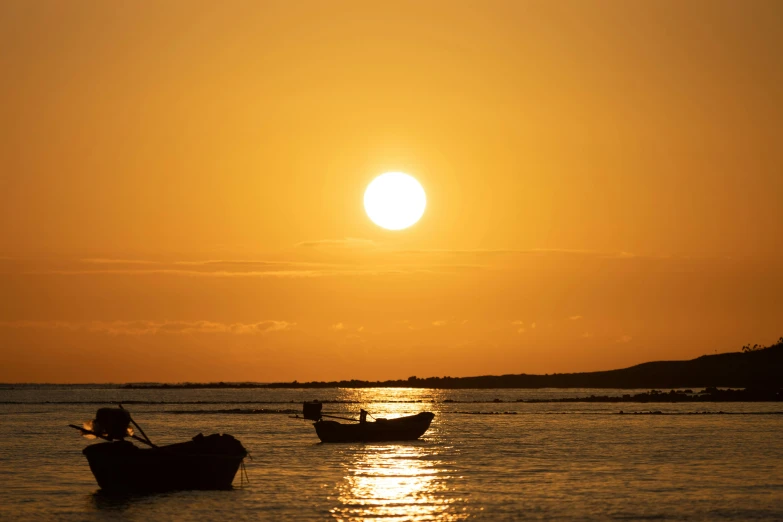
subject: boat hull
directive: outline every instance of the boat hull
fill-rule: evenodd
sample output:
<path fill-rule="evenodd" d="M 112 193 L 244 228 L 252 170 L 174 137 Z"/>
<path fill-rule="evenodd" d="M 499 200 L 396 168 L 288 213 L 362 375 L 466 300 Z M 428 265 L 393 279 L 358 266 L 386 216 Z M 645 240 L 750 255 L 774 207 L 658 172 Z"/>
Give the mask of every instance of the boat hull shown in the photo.
<path fill-rule="evenodd" d="M 388 420 L 382 419 L 372 422 L 349 424 L 343 424 L 333 421 L 320 420 L 314 424 L 316 432 L 321 441 L 327 443 L 409 441 L 419 439 L 427 430 L 435 415 L 430 412 L 422 412 L 416 415 Z"/>
<path fill-rule="evenodd" d="M 229 489 L 246 453 L 240 442 L 228 435 L 213 435 L 188 442 L 155 448 L 141 449 L 126 441 L 100 443 L 89 446 L 83 450 L 100 489 L 111 492 L 129 492 L 140 493 L 179 490 L 210 490 Z"/>

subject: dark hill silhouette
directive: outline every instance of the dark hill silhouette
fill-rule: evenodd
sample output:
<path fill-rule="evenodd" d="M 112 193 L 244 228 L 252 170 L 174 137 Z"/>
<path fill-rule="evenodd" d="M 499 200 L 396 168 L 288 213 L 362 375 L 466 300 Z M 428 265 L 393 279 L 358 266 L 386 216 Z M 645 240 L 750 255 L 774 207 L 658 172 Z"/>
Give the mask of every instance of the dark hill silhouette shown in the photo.
<path fill-rule="evenodd" d="M 627 368 L 607 371 L 543 375 L 513 374 L 497 376 L 483 376 L 456 378 L 447 377 L 411 378 L 404 380 L 378 382 L 356 381 L 293 383 L 272 383 L 267 387 L 304 387 L 308 388 L 331 387 L 410 387 L 459 389 L 482 388 L 665 388 L 722 387 L 755 388 L 778 388 L 783 386 L 783 337 L 778 343 L 766 348 L 746 349 L 746 351 L 703 356 L 692 360 L 648 362 Z"/>
<path fill-rule="evenodd" d="M 685 361 L 661 361 L 644 363 L 627 368 L 607 371 L 542 375 L 514 374 L 495 376 L 409 378 L 405 380 L 374 381 L 352 380 L 348 381 L 271 383 L 267 384 L 249 383 L 234 383 L 141 385 L 127 384 L 127 388 L 331 388 L 400 387 L 458 389 L 504 388 L 613 388 L 622 389 L 665 388 L 705 388 L 709 387 L 775 389 L 783 388 L 783 336 L 776 344 L 765 348 L 757 345 L 744 347 L 742 352 L 708 355 Z"/>

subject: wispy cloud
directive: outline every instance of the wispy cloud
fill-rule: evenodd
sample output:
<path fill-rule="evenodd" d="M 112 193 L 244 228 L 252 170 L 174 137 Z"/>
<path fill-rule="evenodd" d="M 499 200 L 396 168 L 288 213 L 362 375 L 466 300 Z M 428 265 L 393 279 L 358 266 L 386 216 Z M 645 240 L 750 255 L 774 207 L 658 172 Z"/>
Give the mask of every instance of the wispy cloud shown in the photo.
<path fill-rule="evenodd" d="M 368 266 L 330 265 L 313 263 L 310 268 L 277 269 L 271 266 L 269 270 L 258 269 L 261 267 L 250 270 L 217 270 L 188 268 L 142 267 L 115 268 L 105 267 L 85 269 L 49 269 L 27 270 L 19 273 L 23 275 L 53 275 L 72 276 L 105 275 L 148 276 L 160 275 L 199 278 L 284 278 L 288 279 L 326 277 L 370 276 L 426 274 L 456 274 L 471 270 L 477 270 L 483 267 L 457 265 L 419 266 L 372 265 Z"/>
<path fill-rule="evenodd" d="M 471 265 L 404 263 L 334 263 L 306 261 L 235 259 L 219 259 L 166 261 L 150 259 L 131 259 L 100 257 L 78 259 L 74 262 L 61 262 L 53 266 L 44 265 L 33 268 L 29 267 L 18 273 L 22 275 L 59 275 L 63 276 L 116 275 L 139 276 L 168 276 L 202 278 L 284 278 L 288 279 L 326 277 L 402 275 L 413 274 L 450 274 L 483 268 Z"/>
<path fill-rule="evenodd" d="M 99 321 L 81 322 L 59 321 L 22 321 L 0 322 L 0 328 L 17 328 L 83 331 L 93 333 L 101 333 L 111 335 L 143 335 L 212 333 L 241 335 L 262 334 L 291 330 L 297 323 L 279 320 L 266 320 L 253 323 L 228 323 L 208 321 L 157 321 L 139 320 L 137 321 Z"/>
<path fill-rule="evenodd" d="M 137 259 L 100 258 L 83 258 L 79 261 L 86 264 L 115 265 L 154 265 L 163 264 L 162 262 L 156 261 Z"/>
<path fill-rule="evenodd" d="M 575 321 L 583 319 L 583 316 L 581 315 L 572 315 L 574 316 L 570 316 L 568 319 L 572 321 Z"/>
<path fill-rule="evenodd" d="M 619 258 L 637 257 L 635 255 L 627 252 L 603 252 L 591 250 L 546 248 L 534 248 L 530 249 L 431 249 L 401 250 L 396 253 L 402 254 L 441 255 L 452 255 L 456 256 L 463 255 L 495 256 L 510 255 L 537 255 L 556 254 Z"/>
<path fill-rule="evenodd" d="M 140 259 L 104 258 L 83 258 L 78 261 L 83 264 L 94 265 L 126 265 L 169 266 L 205 267 L 220 266 L 239 266 L 262 267 L 295 267 L 308 268 L 328 266 L 340 266 L 338 265 L 328 265 L 324 263 L 289 261 L 278 261 L 246 259 L 222 259 L 188 260 L 171 261 Z"/>
<path fill-rule="evenodd" d="M 295 246 L 299 247 L 316 248 L 320 247 L 343 248 L 355 249 L 360 248 L 364 249 L 371 248 L 375 248 L 379 245 L 375 241 L 368 239 L 346 237 L 342 239 L 326 239 L 300 242 Z"/>
<path fill-rule="evenodd" d="M 340 322 L 330 326 L 330 329 L 334 331 L 341 331 L 345 329 L 345 325 L 341 322 Z"/>
<path fill-rule="evenodd" d="M 284 266 L 307 265 L 311 266 L 316 263 L 299 263 L 279 261 L 249 260 L 198 260 L 196 261 L 176 261 L 172 263 L 173 265 L 184 266 Z"/>
<path fill-rule="evenodd" d="M 342 271 L 330 270 L 304 270 L 230 271 L 225 270 L 207 271 L 162 268 L 160 269 L 105 269 L 83 270 L 44 270 L 23 272 L 28 275 L 143 275 L 166 275 L 190 277 L 208 277 L 231 278 L 246 277 L 265 278 L 302 278 L 338 275 Z"/>
<path fill-rule="evenodd" d="M 583 250 L 555 249 L 466 249 L 396 250 L 369 239 L 348 237 L 341 239 L 325 239 L 301 242 L 296 246 L 318 250 L 323 248 L 323 255 L 335 255 L 335 249 L 351 250 L 352 254 L 341 263 L 333 259 L 323 260 L 218 259 L 182 260 L 145 259 L 102 256 L 89 257 L 73 260 L 42 260 L 17 267 L 21 275 L 102 276 L 162 276 L 204 278 L 258 278 L 291 279 L 327 277 L 372 276 L 422 274 L 456 274 L 492 270 L 513 270 L 518 260 L 513 256 L 538 256 L 549 255 L 588 256 L 598 258 L 624 259 L 638 257 L 627 252 L 611 253 Z M 322 255 L 318 253 L 306 254 L 300 250 L 288 254 L 294 259 Z M 363 254 L 357 258 L 359 249 Z"/>
<path fill-rule="evenodd" d="M 520 320 L 516 320 L 511 322 L 511 324 L 515 326 L 524 327 L 525 323 Z M 529 324 L 530 329 L 534 329 L 536 328 L 536 324 L 537 323 L 533 322 Z"/>
<path fill-rule="evenodd" d="M 447 320 L 435 320 L 437 321 L 433 321 L 432 324 L 435 327 L 439 327 L 447 325 L 449 321 Z"/>
<path fill-rule="evenodd" d="M 616 342 L 622 344 L 631 342 L 633 338 L 631 336 L 627 335 L 623 335 L 617 339 Z"/>

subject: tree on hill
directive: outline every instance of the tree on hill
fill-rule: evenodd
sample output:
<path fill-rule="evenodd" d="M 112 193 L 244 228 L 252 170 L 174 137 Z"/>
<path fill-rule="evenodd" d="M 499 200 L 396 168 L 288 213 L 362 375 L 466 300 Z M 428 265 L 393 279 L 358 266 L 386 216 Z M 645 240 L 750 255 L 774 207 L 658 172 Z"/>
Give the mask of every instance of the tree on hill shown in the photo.
<path fill-rule="evenodd" d="M 783 345 L 783 336 L 778 341 L 778 342 L 769 346 L 764 346 L 757 344 L 752 345 L 748 344 L 742 347 L 742 352 L 746 353 L 753 352 L 765 349 L 775 347 L 773 346 Z"/>

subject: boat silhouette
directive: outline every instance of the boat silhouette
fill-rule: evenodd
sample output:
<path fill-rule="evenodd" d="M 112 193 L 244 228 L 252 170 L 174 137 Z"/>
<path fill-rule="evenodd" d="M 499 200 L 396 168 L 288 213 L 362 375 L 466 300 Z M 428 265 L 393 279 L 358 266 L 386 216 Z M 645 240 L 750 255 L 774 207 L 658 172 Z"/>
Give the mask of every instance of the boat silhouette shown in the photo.
<path fill-rule="evenodd" d="M 361 409 L 361 415 L 359 420 L 342 417 L 321 413 L 322 403 L 303 403 L 303 417 L 308 420 L 313 420 L 316 433 L 321 441 L 325 443 L 378 442 L 410 441 L 418 439 L 427 431 L 434 417 L 434 412 L 421 412 L 415 415 L 391 419 L 376 418 L 373 422 L 366 420 L 367 412 Z M 332 420 L 325 420 L 324 417 L 335 418 L 350 421 L 350 424 L 342 423 Z"/>
<path fill-rule="evenodd" d="M 235 476 L 248 453 L 239 440 L 228 434 L 197 435 L 190 441 L 161 446 L 154 445 L 126 410 L 119 408 L 100 408 L 95 419 L 83 427 L 69 425 L 81 431 L 83 435 L 101 438 L 107 442 L 89 445 L 82 451 L 101 490 L 109 492 L 149 493 L 177 490 L 209 490 L 230 489 Z M 148 448 L 141 448 L 126 440 L 127 436 L 142 443 Z M 130 423 L 137 428 L 141 436 L 134 435 Z"/>

